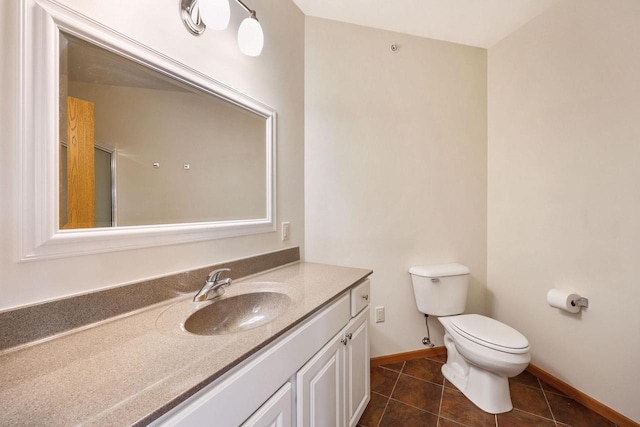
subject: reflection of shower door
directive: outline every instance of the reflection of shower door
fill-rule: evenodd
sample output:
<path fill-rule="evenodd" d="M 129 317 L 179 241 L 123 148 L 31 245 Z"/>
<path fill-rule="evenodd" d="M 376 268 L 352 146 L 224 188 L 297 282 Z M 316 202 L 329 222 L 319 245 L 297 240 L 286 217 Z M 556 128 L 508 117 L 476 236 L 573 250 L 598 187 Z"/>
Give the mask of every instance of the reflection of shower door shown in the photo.
<path fill-rule="evenodd" d="M 95 224 L 95 191 L 94 104 L 77 98 L 67 97 L 67 129 L 66 172 L 67 190 L 66 199 L 66 221 L 64 224 L 62 214 L 60 228 L 93 228 Z"/>
<path fill-rule="evenodd" d="M 95 228 L 116 226 L 115 215 L 115 196 L 113 192 L 113 185 L 115 173 L 115 153 L 112 147 L 101 146 L 96 142 L 94 151 L 95 163 Z M 60 207 L 61 228 L 70 228 L 64 226 L 67 222 L 67 143 L 63 142 L 61 146 L 60 159 L 61 178 L 60 183 Z"/>
<path fill-rule="evenodd" d="M 115 183 L 114 179 L 115 175 L 115 153 L 113 148 L 100 145 L 100 141 L 96 141 L 94 153 L 95 159 L 95 227 L 111 227 L 116 225 L 115 216 L 115 195 L 114 193 Z"/>

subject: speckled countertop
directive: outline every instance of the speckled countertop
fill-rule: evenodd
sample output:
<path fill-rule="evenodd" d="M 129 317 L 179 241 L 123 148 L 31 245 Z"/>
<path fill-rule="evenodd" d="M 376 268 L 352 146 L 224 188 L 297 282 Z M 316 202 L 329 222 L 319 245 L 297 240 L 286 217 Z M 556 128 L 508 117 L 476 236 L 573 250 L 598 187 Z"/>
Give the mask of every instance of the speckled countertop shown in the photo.
<path fill-rule="evenodd" d="M 179 327 L 197 304 L 188 302 L 193 296 L 192 292 L 125 316 L 34 345 L 0 355 L 0 425 L 97 425 L 106 426 L 143 425 L 158 417 L 308 317 L 372 272 L 368 270 L 301 262 L 292 264 L 236 281 L 227 290 L 225 297 L 260 290 L 272 290 L 288 294 L 292 301 L 287 311 L 269 324 L 231 335 L 201 336 L 186 333 Z"/>

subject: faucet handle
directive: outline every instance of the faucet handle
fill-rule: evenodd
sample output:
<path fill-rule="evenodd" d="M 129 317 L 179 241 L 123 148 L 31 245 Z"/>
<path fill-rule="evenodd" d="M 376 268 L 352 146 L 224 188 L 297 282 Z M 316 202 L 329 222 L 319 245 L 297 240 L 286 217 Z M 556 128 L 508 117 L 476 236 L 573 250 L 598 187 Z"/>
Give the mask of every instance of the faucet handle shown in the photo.
<path fill-rule="evenodd" d="M 208 275 L 207 282 L 211 282 L 216 283 L 221 273 L 231 271 L 231 269 L 229 268 L 222 268 L 213 271 Z"/>

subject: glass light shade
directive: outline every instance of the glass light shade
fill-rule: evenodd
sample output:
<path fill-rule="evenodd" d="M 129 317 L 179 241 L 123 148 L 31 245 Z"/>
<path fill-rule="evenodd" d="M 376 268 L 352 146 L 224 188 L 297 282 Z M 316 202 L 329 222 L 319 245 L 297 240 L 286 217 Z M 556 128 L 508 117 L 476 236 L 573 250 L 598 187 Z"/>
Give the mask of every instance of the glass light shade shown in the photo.
<path fill-rule="evenodd" d="M 200 16 L 206 27 L 215 30 L 223 30 L 227 28 L 230 20 L 230 8 L 228 0 L 200 0 L 198 1 Z"/>
<path fill-rule="evenodd" d="M 240 51 L 246 55 L 251 56 L 259 56 L 262 50 L 264 43 L 264 35 L 260 23 L 255 19 L 248 17 L 242 21 L 238 31 L 238 43 Z"/>

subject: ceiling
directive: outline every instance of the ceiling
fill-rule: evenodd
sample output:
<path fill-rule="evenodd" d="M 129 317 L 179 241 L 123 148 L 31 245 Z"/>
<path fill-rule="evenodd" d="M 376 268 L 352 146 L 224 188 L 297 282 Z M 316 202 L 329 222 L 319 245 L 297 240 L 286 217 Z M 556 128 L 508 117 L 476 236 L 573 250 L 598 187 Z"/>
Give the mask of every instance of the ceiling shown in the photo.
<path fill-rule="evenodd" d="M 187 86 L 175 80 L 149 68 L 84 40 L 63 32 L 60 39 L 61 43 L 60 49 L 61 53 L 60 65 L 61 73 L 61 79 L 68 78 L 67 84 L 78 83 L 100 84 L 104 85 L 130 87 L 182 92 L 191 92 Z"/>
<path fill-rule="evenodd" d="M 489 48 L 560 0 L 293 0 L 305 15 L 371 27 L 483 48 Z"/>

